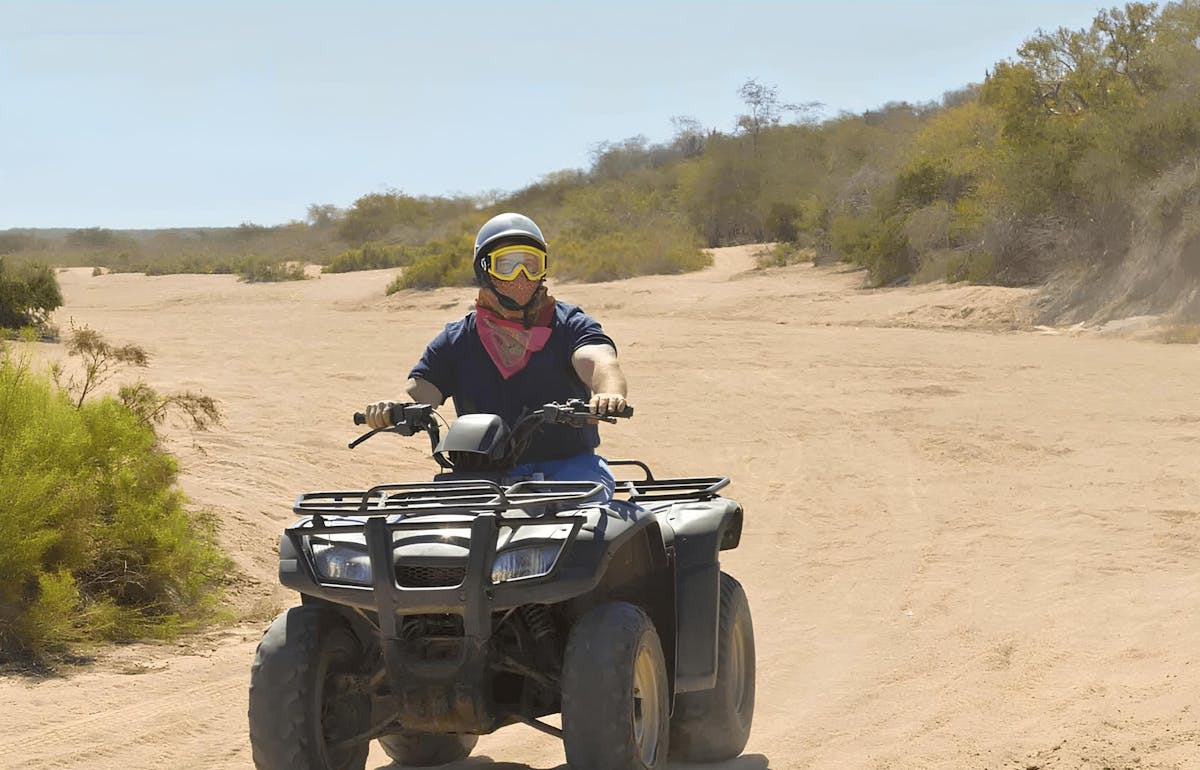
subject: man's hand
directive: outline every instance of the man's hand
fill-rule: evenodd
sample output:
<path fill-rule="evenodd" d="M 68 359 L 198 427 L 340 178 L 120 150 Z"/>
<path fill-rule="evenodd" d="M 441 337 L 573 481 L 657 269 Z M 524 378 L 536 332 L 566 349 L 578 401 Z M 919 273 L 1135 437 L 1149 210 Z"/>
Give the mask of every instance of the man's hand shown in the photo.
<path fill-rule="evenodd" d="M 616 393 L 595 393 L 589 401 L 589 408 L 591 413 L 605 416 L 618 414 L 626 408 L 626 400 L 623 395 Z"/>
<path fill-rule="evenodd" d="M 365 410 L 366 422 L 369 427 L 376 429 L 392 427 L 392 423 L 389 416 L 389 409 L 399 402 L 388 401 L 384 401 L 368 405 Z"/>

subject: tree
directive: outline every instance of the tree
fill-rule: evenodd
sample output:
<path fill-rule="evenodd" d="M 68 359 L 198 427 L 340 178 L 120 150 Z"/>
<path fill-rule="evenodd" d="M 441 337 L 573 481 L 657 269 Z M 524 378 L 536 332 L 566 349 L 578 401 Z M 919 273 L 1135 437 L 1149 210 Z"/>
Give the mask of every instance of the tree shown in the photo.
<path fill-rule="evenodd" d="M 4 232 L 0 232 L 0 255 L 5 254 L 9 254 L 33 248 L 36 244 L 37 240 L 34 236 L 24 233 L 10 231 Z"/>
<path fill-rule="evenodd" d="M 431 206 L 429 200 L 411 197 L 397 190 L 391 190 L 385 193 L 374 193 L 362 196 L 345 212 L 338 225 L 338 236 L 340 240 L 353 245 L 360 245 L 370 240 L 381 239 L 400 226 L 425 226 L 431 219 Z"/>
<path fill-rule="evenodd" d="M 673 116 L 670 121 L 675 130 L 672 145 L 685 158 L 697 157 L 703 154 L 706 144 L 705 132 L 699 120 L 691 116 Z"/>
<path fill-rule="evenodd" d="M 1017 50 L 1020 62 L 1031 70 L 1036 80 L 1041 105 L 1051 115 L 1075 115 L 1094 108 L 1132 107 L 1137 98 L 1161 86 L 1161 75 L 1151 56 L 1156 18 L 1156 4 L 1130 3 L 1123 9 L 1115 8 L 1101 11 L 1088 29 L 1072 30 L 1061 28 L 1051 33 L 1040 31 Z"/>
<path fill-rule="evenodd" d="M 752 143 L 757 150 L 759 136 L 764 128 L 778 124 L 780 120 L 781 110 L 776 87 L 767 85 L 751 77 L 739 87 L 738 94 L 749 111 L 737 117 L 737 125 L 740 130 L 750 135 Z"/>
<path fill-rule="evenodd" d="M 116 233 L 108 229 L 96 227 L 70 231 L 66 236 L 67 245 L 77 248 L 92 249 L 103 249 L 115 247 L 119 244 L 120 240 Z"/>
<path fill-rule="evenodd" d="M 648 139 L 641 134 L 618 142 L 602 141 L 594 144 L 590 149 L 591 163 L 591 174 L 594 179 L 612 179 L 620 177 L 651 164 L 651 153 Z"/>
<path fill-rule="evenodd" d="M 764 129 L 779 125 L 783 112 L 795 112 L 799 123 L 810 124 L 816 121 L 822 106 L 822 102 L 784 103 L 779 101 L 777 88 L 762 83 L 754 78 L 750 78 L 739 87 L 738 94 L 747 108 L 748 112 L 737 117 L 737 125 L 740 130 L 750 135 L 754 146 L 757 150 L 759 137 Z"/>
<path fill-rule="evenodd" d="M 337 207 L 332 204 L 314 204 L 309 205 L 307 209 L 306 221 L 309 226 L 318 229 L 325 229 L 337 223 L 343 213 Z"/>

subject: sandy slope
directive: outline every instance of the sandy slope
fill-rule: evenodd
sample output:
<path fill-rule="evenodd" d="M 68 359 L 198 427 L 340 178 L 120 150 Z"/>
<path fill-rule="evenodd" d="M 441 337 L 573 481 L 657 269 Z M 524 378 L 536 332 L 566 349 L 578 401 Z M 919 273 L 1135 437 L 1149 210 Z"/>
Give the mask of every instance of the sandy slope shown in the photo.
<path fill-rule="evenodd" d="M 703 274 L 555 288 L 602 319 L 619 344 L 639 417 L 604 432 L 607 455 L 644 457 L 662 474 L 729 474 L 747 515 L 743 545 L 722 562 L 746 584 L 757 625 L 760 679 L 756 725 L 746 754 L 726 768 L 1007 768 L 1200 767 L 1200 617 L 1200 403 L 1196 397 L 1198 348 L 1030 333 L 1028 294 L 1015 290 L 934 287 L 861 292 L 858 274 L 805 266 L 755 273 L 745 249 L 731 249 Z M 147 377 L 156 387 L 198 389 L 219 399 L 229 413 L 226 427 L 208 434 L 170 433 L 191 498 L 221 514 L 222 538 L 248 576 L 232 594 L 244 623 L 170 646 L 136 645 L 103 654 L 97 664 L 50 681 L 0 677 L 0 767 L 110 770 L 251 767 L 245 727 L 246 685 L 252 651 L 267 617 L 291 598 L 274 586 L 274 547 L 297 490 L 354 486 L 427 472 L 419 443 L 378 439 L 351 453 L 349 413 L 368 400 L 393 393 L 422 344 L 470 300 L 465 289 L 382 297 L 389 271 L 323 277 L 302 284 L 245 286 L 228 277 L 93 276 L 83 269 L 61 275 L 68 305 L 61 311 L 119 341 L 138 341 L 156 355 Z M 483 739 L 468 767 L 553 768 L 564 761 L 556 742 L 520 726 Z M 376 747 L 368 768 L 389 764 Z"/>

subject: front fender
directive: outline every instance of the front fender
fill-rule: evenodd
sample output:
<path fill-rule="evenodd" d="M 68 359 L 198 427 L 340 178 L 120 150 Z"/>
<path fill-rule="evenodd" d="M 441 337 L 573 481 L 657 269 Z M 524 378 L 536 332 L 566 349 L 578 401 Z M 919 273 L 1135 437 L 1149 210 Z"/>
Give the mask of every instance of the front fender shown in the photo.
<path fill-rule="evenodd" d="M 719 551 L 736 547 L 740 542 L 744 509 L 733 500 L 718 497 L 711 500 L 681 502 L 672 505 L 665 519 L 674 531 L 676 562 L 677 629 L 676 690 L 680 692 L 707 690 L 715 686 L 716 676 L 720 597 L 720 574 Z"/>

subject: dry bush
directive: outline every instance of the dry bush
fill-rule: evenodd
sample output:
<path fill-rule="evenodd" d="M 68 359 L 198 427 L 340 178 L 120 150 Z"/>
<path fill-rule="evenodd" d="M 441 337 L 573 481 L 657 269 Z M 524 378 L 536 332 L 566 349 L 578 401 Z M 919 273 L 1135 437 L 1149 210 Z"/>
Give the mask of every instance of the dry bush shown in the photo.
<path fill-rule="evenodd" d="M 815 264 L 817 249 L 810 247 L 804 247 L 795 243 L 785 242 L 777 244 L 758 252 L 754 256 L 757 267 L 762 268 L 781 267 L 798 264 Z"/>
<path fill-rule="evenodd" d="M 1157 341 L 1168 344 L 1200 344 L 1200 324 L 1175 324 L 1162 329 L 1157 337 Z"/>

